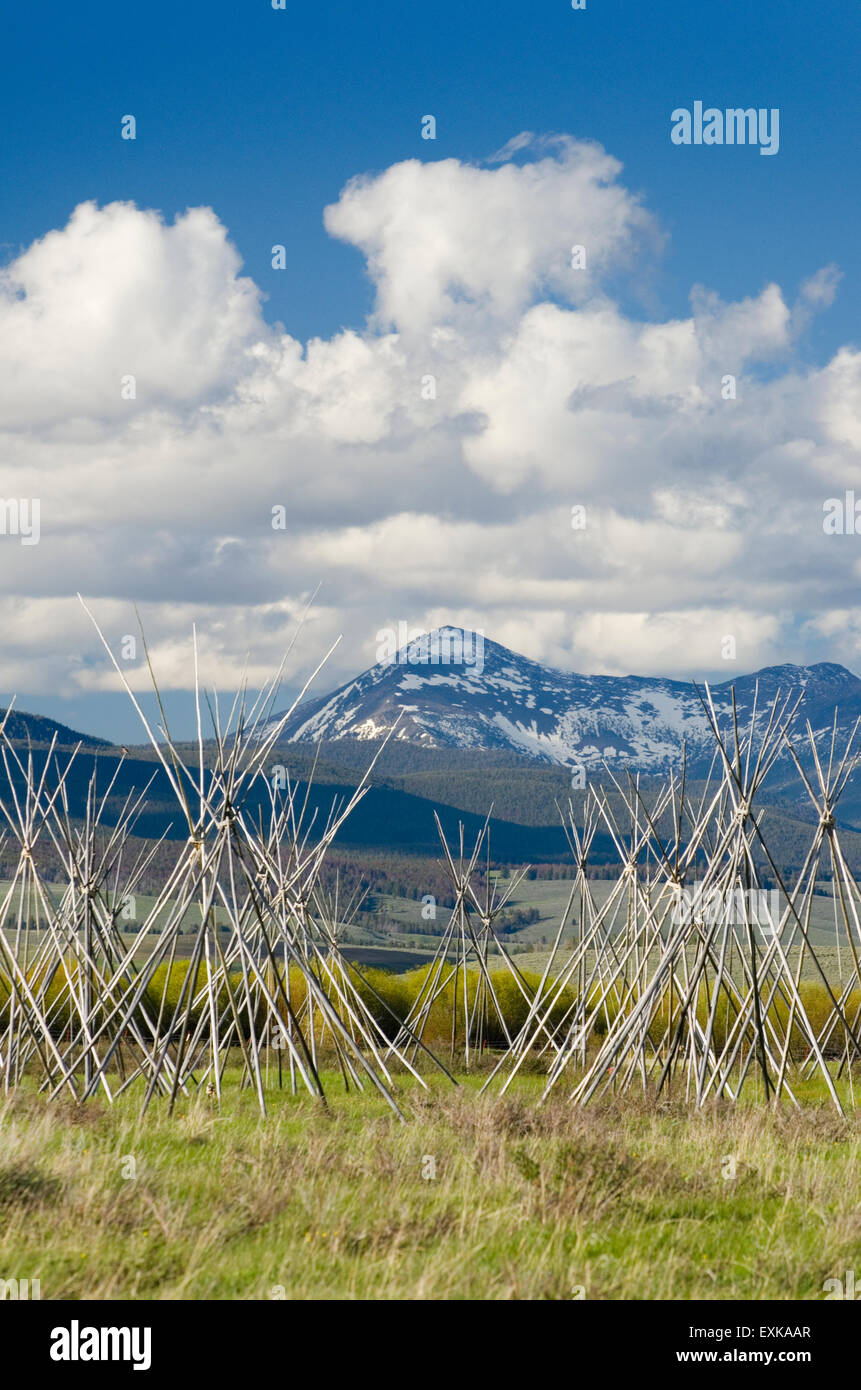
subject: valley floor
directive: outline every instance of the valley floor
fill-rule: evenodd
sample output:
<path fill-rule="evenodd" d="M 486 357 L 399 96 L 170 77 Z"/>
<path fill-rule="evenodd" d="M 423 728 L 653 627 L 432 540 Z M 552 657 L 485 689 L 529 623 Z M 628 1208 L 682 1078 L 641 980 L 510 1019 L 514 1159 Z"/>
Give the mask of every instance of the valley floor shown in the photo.
<path fill-rule="evenodd" d="M 407 1077 L 399 1083 L 404 1125 L 374 1095 L 347 1096 L 332 1075 L 329 1106 L 305 1096 L 269 1095 L 270 1115 L 261 1120 L 252 1093 L 231 1080 L 221 1109 L 203 1096 L 183 1101 L 172 1118 L 156 1103 L 141 1122 L 130 1094 L 113 1107 L 46 1102 L 27 1090 L 0 1103 L 0 1279 L 40 1279 L 42 1299 L 697 1299 L 823 1299 L 825 1281 L 861 1268 L 861 1124 L 856 1111 L 843 1121 L 811 1086 L 801 1111 L 718 1104 L 697 1115 L 675 1101 L 631 1098 L 577 1111 L 559 1094 L 537 1109 L 538 1076 L 525 1076 L 506 1097 L 478 1095 L 480 1079 L 463 1077 L 458 1088 L 436 1078 L 427 1092 Z"/>

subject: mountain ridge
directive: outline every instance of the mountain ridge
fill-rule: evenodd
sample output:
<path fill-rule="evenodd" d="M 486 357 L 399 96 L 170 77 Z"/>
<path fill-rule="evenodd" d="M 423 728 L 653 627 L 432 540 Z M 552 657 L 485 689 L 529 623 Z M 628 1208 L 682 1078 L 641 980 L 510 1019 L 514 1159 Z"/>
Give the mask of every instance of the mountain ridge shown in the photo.
<path fill-rule="evenodd" d="M 623 676 L 587 676 L 550 667 L 521 656 L 486 638 L 481 642 L 480 661 L 462 629 L 446 627 L 408 642 L 391 661 L 381 662 L 326 695 L 304 701 L 287 720 L 281 738 L 288 743 L 327 740 L 375 741 L 388 736 L 427 747 L 506 749 L 541 761 L 593 770 L 605 766 L 629 766 L 655 773 L 677 764 L 684 744 L 695 768 L 712 759 L 715 743 L 695 685 L 665 677 Z M 719 723 L 727 727 L 733 690 L 742 727 L 756 706 L 759 720 L 778 693 L 800 695 L 800 713 L 819 734 L 830 728 L 837 707 L 839 729 L 848 728 L 861 716 L 861 680 L 838 663 L 823 662 L 802 666 L 784 663 L 708 685 Z M 440 653 L 471 652 L 473 659 L 437 659 Z"/>
<path fill-rule="evenodd" d="M 50 744 L 55 737 L 59 747 L 73 747 L 79 744 L 87 748 L 112 748 L 110 741 L 83 733 L 51 718 L 18 710 L 13 707 L 0 709 L 0 725 L 5 725 L 9 737 L 16 743 L 30 743 L 34 745 Z"/>

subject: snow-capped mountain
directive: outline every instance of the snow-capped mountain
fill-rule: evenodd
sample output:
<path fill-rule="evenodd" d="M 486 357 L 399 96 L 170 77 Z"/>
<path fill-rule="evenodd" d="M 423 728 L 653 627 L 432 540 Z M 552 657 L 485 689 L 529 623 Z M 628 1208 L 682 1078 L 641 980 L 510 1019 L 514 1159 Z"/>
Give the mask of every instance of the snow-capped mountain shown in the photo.
<path fill-rule="evenodd" d="M 594 769 L 605 764 L 655 772 L 676 764 L 686 741 L 691 774 L 709 769 L 715 745 L 693 683 L 647 677 L 586 676 L 552 669 L 516 654 L 494 642 L 454 628 L 443 628 L 407 643 L 391 661 L 378 664 L 329 695 L 304 702 L 291 717 L 283 732 L 286 741 L 375 740 L 386 736 L 397 722 L 394 738 L 430 747 L 507 749 L 545 761 Z M 731 690 L 734 685 L 740 728 L 748 726 L 758 685 L 757 709 L 763 716 L 778 693 L 802 695 L 796 726 L 802 732 L 807 718 L 818 733 L 830 728 L 838 706 L 840 728 L 847 732 L 861 712 L 861 680 L 838 664 L 821 663 L 807 667 L 780 665 L 710 686 L 722 728 L 731 714 Z"/>

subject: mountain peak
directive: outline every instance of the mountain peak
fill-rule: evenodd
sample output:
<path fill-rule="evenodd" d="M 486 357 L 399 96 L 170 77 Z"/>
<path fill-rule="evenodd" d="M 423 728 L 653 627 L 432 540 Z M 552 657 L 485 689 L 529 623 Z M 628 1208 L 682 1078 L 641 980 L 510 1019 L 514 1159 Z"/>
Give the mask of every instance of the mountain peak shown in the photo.
<path fill-rule="evenodd" d="M 713 740 L 694 684 L 656 676 L 586 676 L 545 666 L 486 638 L 481 632 L 449 625 L 391 643 L 382 661 L 331 694 L 302 703 L 283 730 L 286 741 L 345 739 L 378 740 L 394 732 L 394 738 L 431 747 L 506 749 L 538 759 L 590 769 L 616 764 L 654 773 L 678 762 L 684 743 L 695 760 L 712 756 Z M 810 666 L 781 665 L 710 685 L 718 716 L 727 716 L 734 686 L 740 722 L 752 713 L 756 689 L 760 715 L 779 690 L 802 693 L 802 712 L 816 730 L 830 727 L 836 702 L 847 722 L 861 714 L 861 681 L 840 665 L 826 662 Z"/>

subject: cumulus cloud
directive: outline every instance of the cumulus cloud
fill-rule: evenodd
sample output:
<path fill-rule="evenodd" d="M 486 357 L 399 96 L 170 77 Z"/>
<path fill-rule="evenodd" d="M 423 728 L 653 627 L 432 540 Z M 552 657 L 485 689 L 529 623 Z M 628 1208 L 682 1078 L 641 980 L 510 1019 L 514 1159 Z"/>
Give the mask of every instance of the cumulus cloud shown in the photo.
<path fill-rule="evenodd" d="M 414 335 L 452 321 L 471 337 L 482 320 L 509 322 L 541 293 L 548 290 L 573 303 L 593 293 L 594 277 L 617 265 L 655 224 L 636 198 L 618 182 L 622 166 L 597 144 L 559 136 L 553 153 L 526 164 L 505 163 L 496 169 L 480 168 L 451 159 L 426 164 L 414 159 L 397 164 L 380 175 L 359 177 L 348 183 L 337 204 L 325 209 L 326 230 L 363 250 L 376 288 L 376 322 Z M 576 244 L 586 251 L 586 268 L 572 273 L 571 251 Z"/>
<path fill-rule="evenodd" d="M 838 292 L 839 271 L 824 266 L 793 295 L 773 283 L 735 304 L 698 285 L 684 318 L 632 318 L 611 291 L 625 272 L 636 277 L 661 246 L 659 223 L 622 181 L 622 167 L 596 143 L 521 134 L 485 165 L 411 160 L 351 181 L 323 216 L 328 232 L 362 250 L 376 295 L 368 325 L 304 343 L 263 319 L 260 296 L 215 210 L 194 208 L 171 220 L 130 204 L 84 204 L 0 271 L 0 497 L 40 499 L 41 541 L 34 547 L 0 534 L 0 687 L 46 693 L 111 689 L 115 682 L 73 594 L 90 598 L 113 642 L 133 630 L 132 603 L 139 603 L 165 687 L 188 685 L 190 623 L 197 621 L 204 676 L 229 689 L 250 657 L 252 682 L 276 665 L 313 588 L 323 587 L 299 646 L 299 665 L 309 669 L 340 631 L 345 635 L 327 679 L 332 683 L 373 662 L 380 627 L 462 622 L 537 659 L 582 670 L 693 675 L 720 669 L 723 636 L 736 636 L 738 670 L 781 659 L 860 661 L 861 631 L 850 620 L 859 569 L 857 537 L 824 536 L 822 504 L 857 479 L 861 436 L 861 354 L 846 345 L 821 367 L 804 366 L 794 353 L 800 333 Z M 585 247 L 586 268 L 572 266 L 572 245 Z M 573 506 L 584 508 L 585 526 L 572 527 Z"/>
<path fill-rule="evenodd" d="M 167 226 L 157 213 L 118 203 L 101 209 L 89 201 L 75 209 L 65 229 L 48 232 L 0 273 L 0 418 L 6 428 L 54 424 L 82 418 L 121 419 L 126 408 L 117 385 L 120 374 L 133 373 L 149 406 L 188 410 L 231 388 L 260 329 L 259 292 L 251 280 L 238 275 L 241 260 L 211 208 L 192 209 Z"/>

